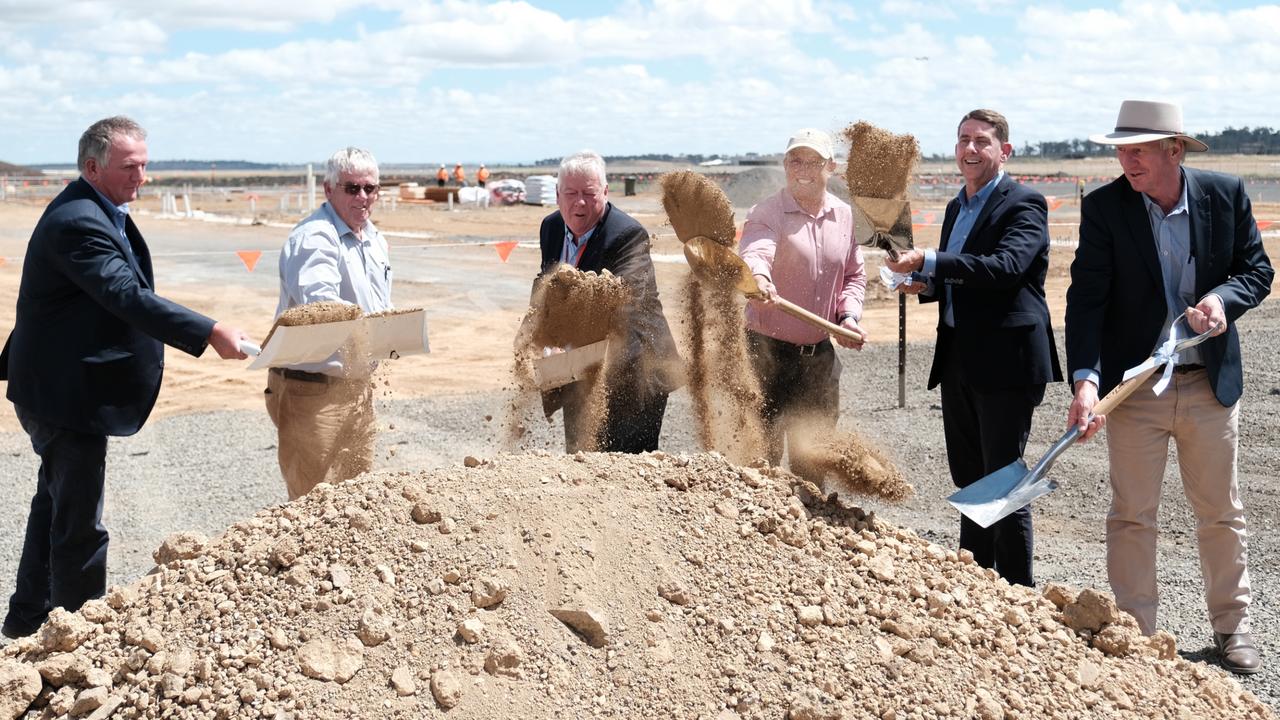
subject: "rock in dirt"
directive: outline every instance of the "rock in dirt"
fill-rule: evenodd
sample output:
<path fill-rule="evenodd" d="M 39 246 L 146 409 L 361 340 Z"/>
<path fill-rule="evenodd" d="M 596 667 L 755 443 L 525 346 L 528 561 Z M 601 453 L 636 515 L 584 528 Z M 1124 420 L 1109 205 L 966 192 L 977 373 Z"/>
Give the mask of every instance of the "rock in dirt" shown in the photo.
<path fill-rule="evenodd" d="M 40 673 L 31 666 L 9 661 L 0 660 L 0 717 L 6 720 L 20 717 L 40 692 L 42 685 Z"/>
<path fill-rule="evenodd" d="M 591 646 L 597 648 L 604 647 L 609 637 L 608 626 L 603 614 L 596 610 L 579 607 L 564 607 L 550 610 L 551 615 L 562 622 L 572 630 L 583 637 Z"/>
<path fill-rule="evenodd" d="M 360 641 L 352 637 L 342 641 L 334 639 L 324 638 L 310 641 L 302 645 L 297 652 L 297 660 L 300 668 L 305 676 L 320 680 L 347 683 L 364 665 L 364 648 Z"/>

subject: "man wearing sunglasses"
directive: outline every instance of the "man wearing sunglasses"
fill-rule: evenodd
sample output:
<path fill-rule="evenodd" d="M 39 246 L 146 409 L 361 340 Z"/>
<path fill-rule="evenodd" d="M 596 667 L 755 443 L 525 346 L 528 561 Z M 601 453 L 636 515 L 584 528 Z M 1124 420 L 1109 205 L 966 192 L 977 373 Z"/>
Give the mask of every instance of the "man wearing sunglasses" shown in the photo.
<path fill-rule="evenodd" d="M 365 314 L 391 310 L 391 272 L 387 243 L 370 219 L 380 188 L 377 162 L 368 151 L 349 146 L 335 153 L 328 161 L 324 185 L 327 202 L 293 229 L 281 252 L 279 261 L 280 291 L 276 317 L 291 307 L 317 302 L 337 302 L 358 306 Z M 267 410 L 278 430 L 278 458 L 290 499 L 297 499 L 321 482 L 337 483 L 371 469 L 375 440 L 371 363 L 340 350 L 324 362 L 271 368 L 265 393 Z"/>

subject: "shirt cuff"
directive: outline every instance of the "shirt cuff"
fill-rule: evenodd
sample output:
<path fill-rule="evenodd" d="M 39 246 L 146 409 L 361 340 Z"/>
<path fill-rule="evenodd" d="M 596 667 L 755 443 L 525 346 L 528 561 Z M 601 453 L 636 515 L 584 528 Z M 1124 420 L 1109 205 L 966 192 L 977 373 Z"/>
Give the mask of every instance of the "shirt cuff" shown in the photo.
<path fill-rule="evenodd" d="M 1075 370 L 1075 372 L 1072 377 L 1073 382 L 1073 386 L 1081 380 L 1087 380 L 1093 383 L 1096 387 L 1100 387 L 1100 375 L 1097 371 L 1087 368 Z"/>
<path fill-rule="evenodd" d="M 936 252 L 933 248 L 924 249 L 924 258 L 921 273 L 928 278 L 934 278 L 936 271 Z"/>

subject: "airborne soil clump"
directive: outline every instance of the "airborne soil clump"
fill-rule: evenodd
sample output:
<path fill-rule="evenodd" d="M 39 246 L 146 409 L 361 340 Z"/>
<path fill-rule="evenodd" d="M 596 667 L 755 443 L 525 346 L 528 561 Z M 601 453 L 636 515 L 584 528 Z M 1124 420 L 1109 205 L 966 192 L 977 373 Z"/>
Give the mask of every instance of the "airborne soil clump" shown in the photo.
<path fill-rule="evenodd" d="M 825 503 L 805 494 L 785 471 L 734 466 L 715 455 L 653 455 L 500 455 L 469 467 L 366 475 L 338 486 L 321 485 L 297 502 L 264 510 L 212 540 L 178 537 L 156 556 L 166 562 L 152 574 L 70 614 L 57 610 L 39 634 L 0 650 L 0 675 L 22 685 L 35 667 L 42 683 L 28 716 L 41 718 L 106 711 L 111 717 L 330 718 L 504 717 L 877 718 L 1275 717 L 1222 671 L 1178 659 L 1168 635 L 1142 639 L 1103 594 L 1050 586 L 1043 595 L 1008 584 L 955 553 L 877 519 L 872 512 Z"/>

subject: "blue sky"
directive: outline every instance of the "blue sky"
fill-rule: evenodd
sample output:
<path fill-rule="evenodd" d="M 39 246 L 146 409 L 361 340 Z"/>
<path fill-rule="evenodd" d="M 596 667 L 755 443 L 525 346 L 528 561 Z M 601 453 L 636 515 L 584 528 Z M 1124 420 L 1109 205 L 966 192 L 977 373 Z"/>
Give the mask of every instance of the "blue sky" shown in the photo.
<path fill-rule="evenodd" d="M 0 0 L 0 161 L 73 162 L 77 137 L 94 119 L 128 113 L 149 129 L 152 159 L 241 159 L 265 162 L 318 162 L 345 144 L 367 147 L 383 162 L 519 162 L 559 156 L 587 146 L 606 154 L 774 152 L 800 126 L 838 130 L 859 119 L 918 137 L 925 152 L 950 152 L 956 118 L 974 107 L 994 107 L 1009 116 L 1014 144 L 1077 137 L 1111 129 L 1121 99 L 1138 98 L 1181 102 L 1189 131 L 1280 124 L 1275 98 L 1280 95 L 1280 5 L 1243 2 L 1015 2 L 1011 0 L 840 2 L 825 0 L 632 0 L 621 2 L 486 2 L 455 0 L 309 0 L 305 3 L 252 0 Z"/>

